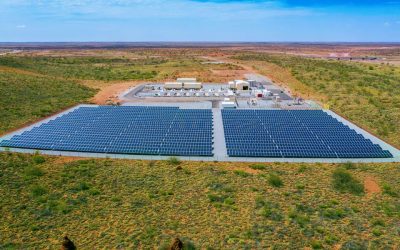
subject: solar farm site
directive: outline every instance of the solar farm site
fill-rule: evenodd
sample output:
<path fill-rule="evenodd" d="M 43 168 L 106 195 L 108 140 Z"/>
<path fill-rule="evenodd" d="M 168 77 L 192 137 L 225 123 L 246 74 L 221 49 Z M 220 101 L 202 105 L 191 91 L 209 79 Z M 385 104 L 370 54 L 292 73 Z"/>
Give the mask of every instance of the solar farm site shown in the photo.
<path fill-rule="evenodd" d="M 325 161 L 329 162 L 344 161 L 397 161 L 399 154 L 395 149 L 351 124 L 347 125 L 327 111 L 319 110 L 270 110 L 248 109 L 198 109 L 177 107 L 140 105 L 136 106 L 107 106 L 81 105 L 67 111 L 2 138 L 0 143 L 1 149 L 23 152 L 34 152 L 38 150 L 42 153 L 60 155 L 106 157 L 144 159 L 164 159 L 169 156 L 178 156 L 185 160 L 225 161 Z"/>

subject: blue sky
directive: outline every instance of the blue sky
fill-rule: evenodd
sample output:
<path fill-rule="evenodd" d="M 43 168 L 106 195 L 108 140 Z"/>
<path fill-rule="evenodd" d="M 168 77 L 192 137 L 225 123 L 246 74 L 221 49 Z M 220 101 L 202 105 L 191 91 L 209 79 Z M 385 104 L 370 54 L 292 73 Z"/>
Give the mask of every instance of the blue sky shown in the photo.
<path fill-rule="evenodd" d="M 324 1 L 310 0 L 239 0 L 233 1 L 219 0 L 62 0 L 0 0 L 0 42 L 83 41 L 253 41 L 257 42 L 264 41 L 345 42 L 400 42 L 400 0 L 383 0 L 379 1 L 367 0 L 328 0 Z"/>

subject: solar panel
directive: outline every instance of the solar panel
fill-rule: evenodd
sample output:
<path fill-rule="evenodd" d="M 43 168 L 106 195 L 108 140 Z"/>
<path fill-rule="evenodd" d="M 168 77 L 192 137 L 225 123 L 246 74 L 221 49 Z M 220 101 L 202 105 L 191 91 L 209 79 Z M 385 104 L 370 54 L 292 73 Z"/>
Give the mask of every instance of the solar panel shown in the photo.
<path fill-rule="evenodd" d="M 267 157 L 300 158 L 389 158 L 393 157 L 391 153 L 372 142 L 321 110 L 222 110 L 226 144 L 229 156 L 236 157 Z"/>
<path fill-rule="evenodd" d="M 182 110 L 176 107 L 116 106 L 100 106 L 98 107 L 81 107 L 67 114 L 34 128 L 19 135 L 15 135 L 9 140 L 2 141 L 0 146 L 4 147 L 25 148 L 43 150 L 72 151 L 102 153 L 158 155 L 201 156 L 213 156 L 213 130 L 212 111 L 201 109 Z"/>

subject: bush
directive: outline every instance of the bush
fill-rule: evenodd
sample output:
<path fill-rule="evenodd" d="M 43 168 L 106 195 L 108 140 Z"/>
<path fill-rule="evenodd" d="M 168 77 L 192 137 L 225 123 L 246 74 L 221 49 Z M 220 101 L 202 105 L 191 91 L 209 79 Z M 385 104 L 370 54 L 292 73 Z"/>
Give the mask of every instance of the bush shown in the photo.
<path fill-rule="evenodd" d="M 253 164 L 249 166 L 251 169 L 258 170 L 265 170 L 266 168 L 267 167 L 263 164 Z"/>
<path fill-rule="evenodd" d="M 305 189 L 305 185 L 302 183 L 296 183 L 296 188 L 299 190 L 304 190 Z"/>
<path fill-rule="evenodd" d="M 344 193 L 345 192 L 351 193 L 356 195 L 360 195 L 364 193 L 364 189 L 363 185 L 348 172 L 341 168 L 339 168 L 334 171 L 333 176 L 333 187 L 340 192 Z"/>
<path fill-rule="evenodd" d="M 268 183 L 272 186 L 277 187 L 281 187 L 283 186 L 283 182 L 279 176 L 277 174 L 271 173 L 268 178 Z"/>
<path fill-rule="evenodd" d="M 170 165 L 178 165 L 182 162 L 176 157 L 172 156 L 173 157 L 169 157 L 167 161 Z"/>
<path fill-rule="evenodd" d="M 301 213 L 295 209 L 292 209 L 289 213 L 289 215 L 288 215 L 291 220 L 296 223 L 302 228 L 304 228 L 310 221 L 310 219 L 308 215 L 304 213 Z"/>
<path fill-rule="evenodd" d="M 264 199 L 262 196 L 258 196 L 256 199 L 256 208 L 259 209 L 258 212 L 259 214 L 268 219 L 276 221 L 281 221 L 283 218 L 283 214 L 282 216 L 281 210 L 278 204 L 275 204 L 269 201 Z"/>
<path fill-rule="evenodd" d="M 323 246 L 321 242 L 316 240 L 312 241 L 311 245 L 313 249 L 323 249 Z"/>
<path fill-rule="evenodd" d="M 248 173 L 242 170 L 235 170 L 234 173 L 239 176 L 243 177 L 247 177 L 251 175 L 251 174 Z"/>
<path fill-rule="evenodd" d="M 41 164 L 45 162 L 45 160 L 46 162 L 45 157 L 36 154 L 36 155 L 33 156 L 33 159 L 34 163 L 39 164 Z"/>
<path fill-rule="evenodd" d="M 90 189 L 90 187 L 88 183 L 84 182 L 81 182 L 77 184 L 73 189 L 75 191 L 85 191 Z"/>
<path fill-rule="evenodd" d="M 299 173 L 303 173 L 309 168 L 305 165 L 300 165 L 299 169 L 298 167 L 298 171 Z"/>
<path fill-rule="evenodd" d="M 373 220 L 371 224 L 373 225 L 371 226 L 380 226 L 384 227 L 385 226 L 385 222 L 381 219 L 377 219 Z"/>
<path fill-rule="evenodd" d="M 44 175 L 44 171 L 39 168 L 35 166 L 29 166 L 24 169 L 24 174 L 26 178 L 39 177 Z"/>
<path fill-rule="evenodd" d="M 393 197 L 398 197 L 398 192 L 396 192 L 393 188 L 393 187 L 388 184 L 384 184 L 382 188 L 383 188 L 383 193 Z"/>
<path fill-rule="evenodd" d="M 31 190 L 32 195 L 35 197 L 43 196 L 43 195 L 47 194 L 47 190 L 43 187 L 38 185 L 36 185 L 32 187 Z"/>
<path fill-rule="evenodd" d="M 332 208 L 326 208 L 322 213 L 323 216 L 330 219 L 340 219 L 344 217 L 345 217 L 346 214 L 344 210 L 339 208 L 338 209 Z"/>
<path fill-rule="evenodd" d="M 351 170 L 356 169 L 355 165 L 351 162 L 347 162 L 343 164 L 343 167 L 348 170 Z"/>
<path fill-rule="evenodd" d="M 367 250 L 368 248 L 368 244 L 366 242 L 360 241 L 351 240 L 346 242 L 342 245 L 341 250 Z"/>

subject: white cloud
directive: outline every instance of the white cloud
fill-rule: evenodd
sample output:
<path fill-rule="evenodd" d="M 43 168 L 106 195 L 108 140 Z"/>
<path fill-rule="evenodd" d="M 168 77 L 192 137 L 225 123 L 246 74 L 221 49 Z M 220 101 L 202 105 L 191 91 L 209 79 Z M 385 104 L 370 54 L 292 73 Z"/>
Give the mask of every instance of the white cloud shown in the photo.
<path fill-rule="evenodd" d="M 25 29 L 27 26 L 24 24 L 20 24 L 22 25 L 17 25 L 16 28 L 21 29 Z"/>
<path fill-rule="evenodd" d="M 387 27 L 391 25 L 391 23 L 389 22 L 385 22 L 384 25 L 385 26 Z"/>

